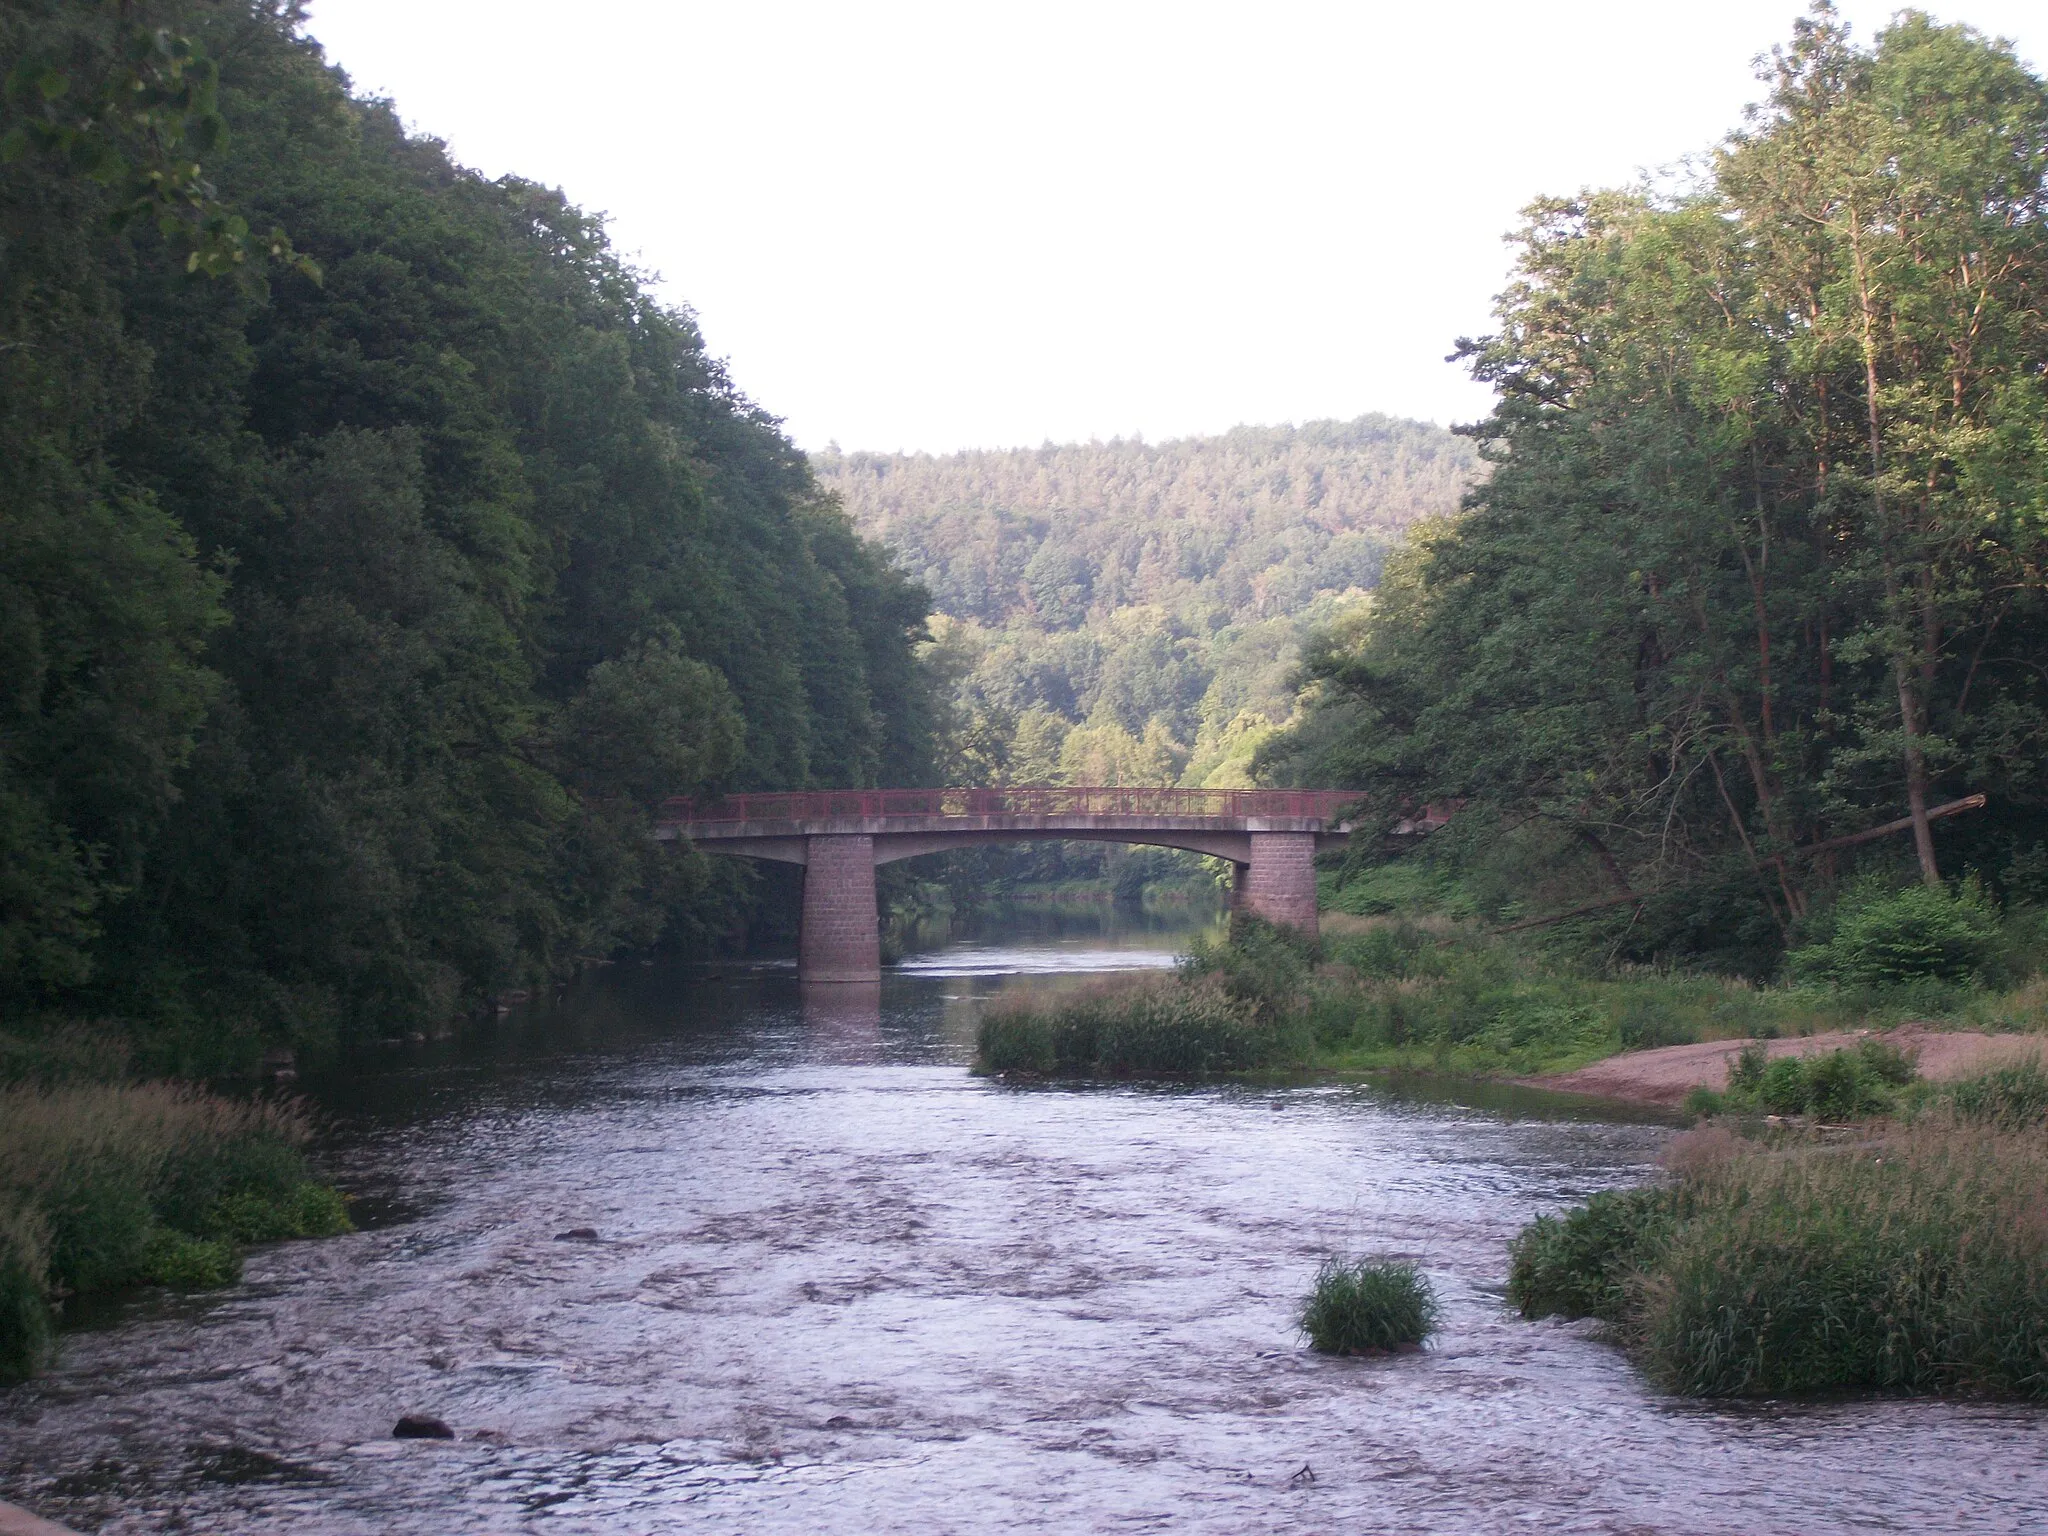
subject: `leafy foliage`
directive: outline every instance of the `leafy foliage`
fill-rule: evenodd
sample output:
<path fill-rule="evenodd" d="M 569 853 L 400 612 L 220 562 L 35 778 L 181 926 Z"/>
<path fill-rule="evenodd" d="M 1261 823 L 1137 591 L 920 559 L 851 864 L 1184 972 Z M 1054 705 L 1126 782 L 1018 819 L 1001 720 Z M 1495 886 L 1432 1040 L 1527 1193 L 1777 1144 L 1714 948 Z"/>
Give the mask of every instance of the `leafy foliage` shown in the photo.
<path fill-rule="evenodd" d="M 269 1035 L 313 1046 L 438 1025 L 465 1004 L 637 944 L 706 942 L 774 916 L 784 885 L 657 847 L 647 835 L 653 801 L 707 790 L 926 782 L 937 720 L 916 654 L 928 605 L 922 590 L 855 531 L 769 416 L 735 392 L 686 311 L 663 306 L 608 247 L 599 222 L 531 182 L 483 179 L 404 131 L 391 104 L 352 98 L 284 0 L 110 2 L 0 10 L 0 52 L 15 65 L 0 114 L 0 495 L 0 999 L 12 1021 L 91 1014 L 137 1022 L 140 1065 L 209 1071 L 246 1064 Z"/>
<path fill-rule="evenodd" d="M 1252 748 L 1293 710 L 1292 671 L 1305 621 L 1374 586 L 1385 548 L 1416 517 L 1449 510 L 1478 470 L 1471 446 L 1428 424 L 1366 417 L 1155 443 L 1127 440 L 942 456 L 824 452 L 812 462 L 864 531 L 886 542 L 929 589 L 947 622 L 938 631 L 973 778 L 1004 782 L 1244 784 Z"/>
<path fill-rule="evenodd" d="M 1865 50 L 1822 3 L 1766 69 L 1767 99 L 1682 195 L 1616 190 L 1533 204 L 1496 334 L 1462 344 L 1476 377 L 1497 387 L 1501 404 L 1477 431 L 1494 470 L 1457 517 L 1420 523 L 1388 565 L 1375 606 L 1328 628 L 1307 654 L 1315 689 L 1306 721 L 1260 751 L 1262 773 L 1367 788 L 1389 803 L 1463 800 L 1473 862 L 1549 827 L 1554 858 L 1524 888 L 1542 910 L 1623 897 L 1588 927 L 1617 958 L 1718 953 L 1743 970 L 1767 971 L 1851 854 L 1823 844 L 1906 819 L 1916 874 L 1938 884 L 1937 837 L 1996 883 L 2021 884 L 2048 808 L 2048 519 L 2048 412 L 2042 367 L 2048 340 L 2048 91 L 2001 43 L 1906 12 Z M 1930 809 L 1976 790 L 1988 809 L 1936 823 Z"/>
<path fill-rule="evenodd" d="M 1854 1047 L 1817 1054 L 1770 1056 L 1762 1043 L 1746 1048 L 1729 1067 L 1728 1090 L 1724 1095 L 1703 1095 L 1690 1102 L 1695 1112 L 1712 1114 L 1727 1108 L 1793 1116 L 1810 1114 L 1833 1120 L 1862 1118 L 1891 1111 L 1900 1101 L 1899 1090 L 1916 1079 L 1914 1060 L 1886 1041 L 1867 1040 Z"/>
<path fill-rule="evenodd" d="M 1922 979 L 1965 980 L 1975 976 L 1992 956 L 2000 940 L 2000 918 L 1977 885 L 1954 891 L 1942 886 L 1920 886 L 1889 893 L 1862 892 L 1838 905 L 1827 940 L 1792 951 L 1788 957 L 1793 973 L 1853 986 L 1886 987 Z"/>

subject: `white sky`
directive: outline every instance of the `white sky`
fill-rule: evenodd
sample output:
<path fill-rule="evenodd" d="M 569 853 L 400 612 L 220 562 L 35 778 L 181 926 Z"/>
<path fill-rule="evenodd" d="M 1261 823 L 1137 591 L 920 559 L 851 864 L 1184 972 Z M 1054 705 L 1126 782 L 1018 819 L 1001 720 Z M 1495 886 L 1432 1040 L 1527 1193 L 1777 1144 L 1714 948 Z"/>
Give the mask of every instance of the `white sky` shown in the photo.
<path fill-rule="evenodd" d="M 946 450 L 1128 435 L 1167 436 L 1376 410 L 1449 422 L 1483 415 L 1488 394 L 1442 360 L 1457 336 L 1484 330 L 1508 263 L 1500 238 L 1532 195 L 1622 182 L 1710 147 L 1758 93 L 1750 60 L 1789 35 L 1799 0 L 1475 0 L 1465 5 L 966 0 L 937 4 L 716 0 L 314 0 L 312 29 L 362 90 L 391 95 L 407 121 L 489 175 L 518 171 L 610 216 L 614 242 L 698 312 L 710 346 L 804 447 Z M 1935 0 L 1933 13 L 2013 40 L 2038 70 L 2048 44 L 2048 8 L 2038 0 Z M 1840 7 L 1866 42 L 1895 6 L 1847 2 Z"/>

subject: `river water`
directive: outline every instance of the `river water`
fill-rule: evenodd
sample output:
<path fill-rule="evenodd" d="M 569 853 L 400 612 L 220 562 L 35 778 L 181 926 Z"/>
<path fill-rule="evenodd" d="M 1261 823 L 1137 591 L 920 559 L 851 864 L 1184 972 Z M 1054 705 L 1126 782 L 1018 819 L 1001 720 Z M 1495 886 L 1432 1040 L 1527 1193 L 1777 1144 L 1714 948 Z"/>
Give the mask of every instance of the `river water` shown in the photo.
<path fill-rule="evenodd" d="M 611 970 L 475 1039 L 401 1052 L 383 1070 L 311 1088 L 332 1118 L 324 1165 L 359 1198 L 357 1235 L 256 1251 L 237 1290 L 204 1298 L 141 1297 L 69 1336 L 57 1371 L 0 1397 L 0 1494 L 88 1531 L 364 1533 L 1171 1531 L 1194 1532 L 1794 1532 L 2048 1529 L 2048 1415 L 2033 1407 L 1866 1401 L 1726 1407 L 1661 1398 L 1583 1327 L 1520 1322 L 1502 1304 L 1506 1240 L 1533 1214 L 1641 1176 L 1669 1131 L 1473 1090 L 1339 1086 L 1025 1088 L 965 1072 L 978 1011 L 1000 989 L 1062 987 L 1099 970 L 1165 963 L 1177 934 L 1042 920 L 913 958 L 879 988 L 804 997 L 788 967 Z M 1334 1252 L 1408 1255 L 1426 1267 L 1447 1307 L 1447 1330 L 1427 1353 L 1375 1361 L 1319 1358 L 1295 1336 L 1291 1317 L 1320 1259 Z M 453 1443 L 389 1438 L 401 1412 L 438 1414 L 461 1432 Z"/>

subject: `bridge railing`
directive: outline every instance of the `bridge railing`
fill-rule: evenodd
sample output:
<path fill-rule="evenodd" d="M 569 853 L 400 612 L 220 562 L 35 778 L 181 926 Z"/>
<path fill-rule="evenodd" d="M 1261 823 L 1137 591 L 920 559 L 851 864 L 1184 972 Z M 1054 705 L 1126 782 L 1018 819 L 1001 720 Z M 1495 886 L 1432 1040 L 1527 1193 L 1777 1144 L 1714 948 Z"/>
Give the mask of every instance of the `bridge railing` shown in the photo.
<path fill-rule="evenodd" d="M 884 789 L 736 794 L 707 802 L 680 798 L 663 803 L 659 819 L 666 824 L 694 824 L 958 816 L 1120 816 L 1206 818 L 1295 818 L 1329 820 L 1361 797 L 1355 791 L 1195 789 L 1171 787 L 1017 787 L 1005 788 Z"/>

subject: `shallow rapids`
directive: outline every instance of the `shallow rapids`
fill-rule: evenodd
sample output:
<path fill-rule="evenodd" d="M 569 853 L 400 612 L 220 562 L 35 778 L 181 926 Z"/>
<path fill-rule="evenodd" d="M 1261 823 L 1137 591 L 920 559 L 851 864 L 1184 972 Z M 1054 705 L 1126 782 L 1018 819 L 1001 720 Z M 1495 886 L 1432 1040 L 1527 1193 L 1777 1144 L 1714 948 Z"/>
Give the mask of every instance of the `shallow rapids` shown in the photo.
<path fill-rule="evenodd" d="M 899 968 L 878 992 L 802 994 L 788 970 L 614 970 L 461 1046 L 427 1047 L 366 1078 L 312 1086 L 334 1120 L 324 1166 L 360 1198 L 358 1235 L 256 1251 L 237 1290 L 204 1298 L 142 1297 L 68 1336 L 57 1371 L 0 1397 L 0 1494 L 88 1531 L 362 1533 L 1173 1531 L 1675 1532 L 2038 1531 L 2048 1524 L 2048 1413 L 2009 1406 L 1859 1401 L 1729 1408 L 1662 1399 L 1584 1328 L 1519 1322 L 1501 1303 L 1506 1241 L 1532 1214 L 1641 1176 L 1669 1129 L 1570 1117 L 1511 1096 L 1364 1087 L 1016 1088 L 964 1072 L 977 1011 L 999 988 L 1070 985 L 1096 969 L 1163 962 L 1172 934 L 1044 934 L 962 944 Z M 1428 1353 L 1380 1361 L 1327 1360 L 1304 1349 L 1291 1317 L 1322 1257 L 1369 1250 L 1418 1258 L 1446 1301 L 1447 1331 Z M 406 1411 L 446 1418 L 458 1441 L 393 1441 L 391 1424 Z"/>

